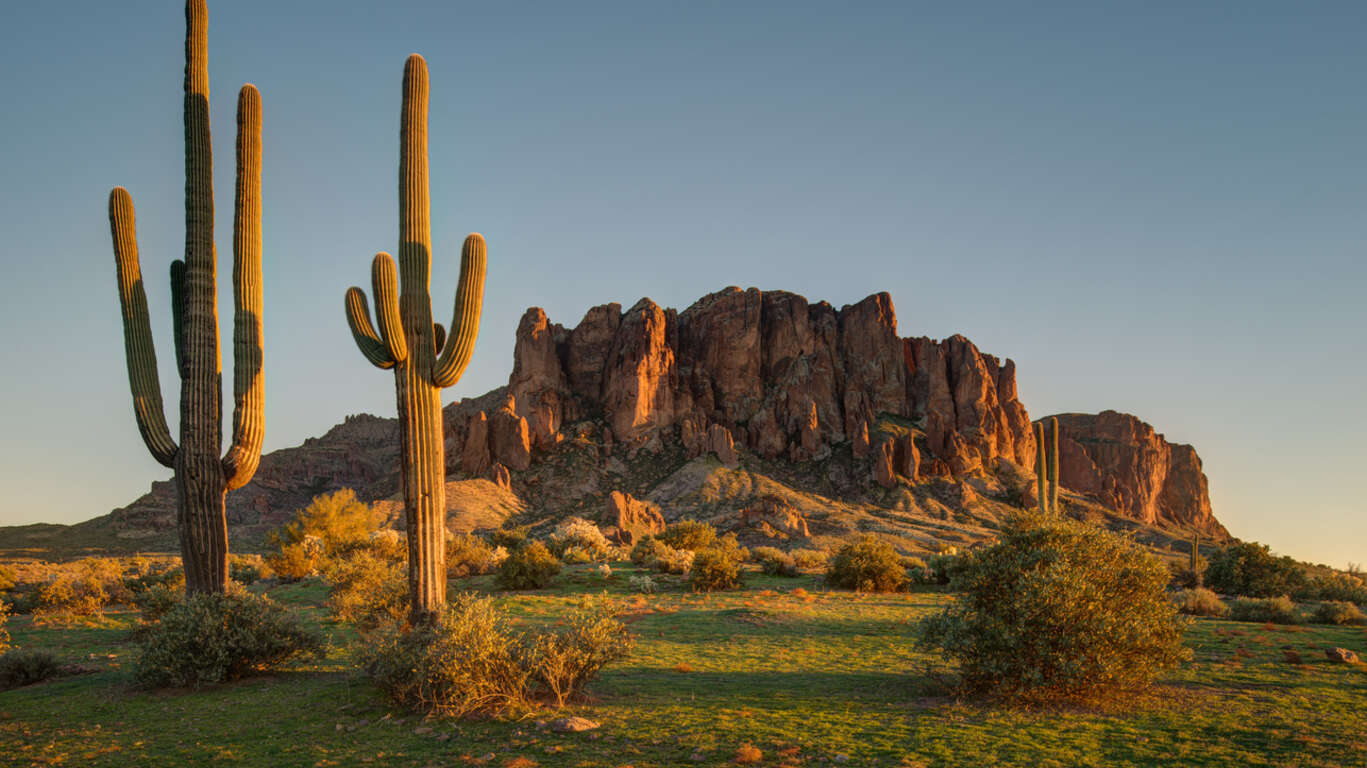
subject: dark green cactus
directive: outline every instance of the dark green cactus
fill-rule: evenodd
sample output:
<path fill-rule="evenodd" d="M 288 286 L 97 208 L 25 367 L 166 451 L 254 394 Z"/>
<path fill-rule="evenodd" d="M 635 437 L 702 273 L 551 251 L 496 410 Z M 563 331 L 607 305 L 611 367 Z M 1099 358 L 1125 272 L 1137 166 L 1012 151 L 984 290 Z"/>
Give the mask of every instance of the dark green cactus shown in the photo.
<path fill-rule="evenodd" d="M 244 84 L 238 99 L 237 175 L 234 227 L 234 417 L 232 446 L 221 458 L 221 376 L 218 333 L 212 166 L 208 109 L 207 18 L 206 0 L 189 0 L 186 5 L 184 108 L 186 186 L 186 260 L 171 263 L 174 344 L 181 385 L 180 445 L 171 438 L 166 422 L 137 247 L 134 210 L 130 194 L 120 186 L 110 192 L 109 215 L 114 248 L 129 377 L 137 423 L 147 447 L 158 462 L 174 469 L 181 546 L 188 592 L 223 592 L 228 577 L 225 492 L 245 485 L 256 472 L 264 432 L 263 409 L 260 161 L 261 157 L 261 105 L 256 87 Z"/>
<path fill-rule="evenodd" d="M 1036 460 L 1037 492 L 1039 508 L 1042 514 L 1058 514 L 1059 472 L 1059 458 L 1058 447 L 1059 435 L 1057 419 L 1051 416 L 1052 442 L 1046 445 L 1046 433 L 1043 421 L 1036 423 Z"/>
<path fill-rule="evenodd" d="M 454 314 L 449 334 L 433 322 L 429 291 L 430 255 L 427 137 L 428 74 L 424 59 L 415 53 L 407 59 L 403 82 L 399 184 L 400 240 L 398 274 L 390 254 L 380 252 L 371 263 L 378 332 L 372 323 L 364 291 L 352 286 L 345 295 L 347 320 L 362 355 L 379 369 L 394 368 L 400 425 L 401 467 L 409 556 L 410 605 L 414 622 L 427 619 L 445 603 L 445 458 L 440 389 L 456 384 L 471 358 L 478 330 L 486 262 L 484 239 L 478 234 L 469 234 L 464 243 Z"/>

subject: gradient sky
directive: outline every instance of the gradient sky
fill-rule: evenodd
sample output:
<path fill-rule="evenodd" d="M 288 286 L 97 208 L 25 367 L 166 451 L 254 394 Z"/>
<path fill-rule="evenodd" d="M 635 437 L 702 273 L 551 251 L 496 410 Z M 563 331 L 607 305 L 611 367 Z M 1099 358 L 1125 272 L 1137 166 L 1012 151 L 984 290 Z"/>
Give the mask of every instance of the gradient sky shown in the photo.
<path fill-rule="evenodd" d="M 881 290 L 893 294 L 902 335 L 967 335 L 985 351 L 1017 361 L 1020 395 L 1032 415 L 1111 408 L 1136 414 L 1174 441 L 1193 443 L 1204 460 L 1216 514 L 1237 535 L 1295 556 L 1338 565 L 1367 562 L 1367 494 L 1360 485 L 1367 453 L 1367 141 L 1367 6 L 1360 2 L 1096 3 L 502 3 L 211 0 L 209 44 L 221 264 L 230 264 L 234 93 L 247 80 L 259 86 L 263 100 L 267 450 L 299 444 L 354 412 L 394 415 L 392 376 L 373 369 L 352 345 L 341 306 L 346 286 L 367 285 L 370 256 L 397 247 L 397 128 L 403 58 L 415 50 L 429 60 L 434 299 L 439 320 L 449 314 L 463 235 L 482 231 L 490 253 L 481 337 L 471 367 L 446 402 L 507 383 L 517 319 L 532 304 L 571 326 L 594 304 L 648 297 L 678 309 L 727 284 L 793 291 L 840 306 Z M 0 28 L 0 190 L 6 355 L 0 387 L 0 524 L 81 521 L 127 503 L 167 476 L 138 439 L 127 384 L 105 200 L 112 185 L 127 186 L 135 199 L 144 272 L 159 277 L 183 250 L 183 4 L 172 0 L 15 3 Z M 167 285 L 153 276 L 148 293 L 172 430 L 176 415 Z M 221 267 L 221 323 L 231 317 L 231 283 Z"/>

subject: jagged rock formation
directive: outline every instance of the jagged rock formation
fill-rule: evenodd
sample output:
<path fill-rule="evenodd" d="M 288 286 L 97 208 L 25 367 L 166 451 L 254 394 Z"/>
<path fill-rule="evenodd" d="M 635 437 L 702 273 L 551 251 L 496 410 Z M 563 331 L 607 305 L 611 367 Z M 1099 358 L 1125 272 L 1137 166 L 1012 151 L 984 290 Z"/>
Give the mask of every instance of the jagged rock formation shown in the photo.
<path fill-rule="evenodd" d="M 1095 415 L 1070 413 L 1057 415 L 1060 432 L 1060 482 L 1062 486 L 1087 495 L 1103 505 L 1148 524 L 1189 527 L 1217 537 L 1228 536 L 1226 529 L 1214 518 L 1201 462 L 1191 445 L 1170 443 L 1150 425 L 1131 415 L 1108 410 Z"/>

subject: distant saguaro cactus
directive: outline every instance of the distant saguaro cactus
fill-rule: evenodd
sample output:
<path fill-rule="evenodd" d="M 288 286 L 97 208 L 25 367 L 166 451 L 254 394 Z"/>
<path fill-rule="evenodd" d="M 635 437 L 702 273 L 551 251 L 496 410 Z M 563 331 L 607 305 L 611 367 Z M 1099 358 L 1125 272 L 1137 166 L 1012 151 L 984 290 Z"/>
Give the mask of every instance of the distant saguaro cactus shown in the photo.
<path fill-rule="evenodd" d="M 1042 514 L 1058 514 L 1059 473 L 1059 456 L 1058 449 L 1059 435 L 1057 419 L 1051 416 L 1050 421 L 1052 436 L 1052 443 L 1046 444 L 1046 432 L 1042 421 L 1036 424 L 1037 457 L 1036 464 L 1038 503 Z"/>
<path fill-rule="evenodd" d="M 185 260 L 171 263 L 173 334 L 181 388 L 179 445 L 171 438 L 165 417 L 145 292 L 140 270 L 132 199 L 123 187 L 114 187 L 109 196 L 109 214 L 116 264 L 130 386 L 139 430 L 154 459 L 175 471 L 178 523 L 187 587 L 190 593 L 224 592 L 228 574 L 225 493 L 246 484 L 257 470 L 264 431 L 263 411 L 260 165 L 261 161 L 261 109 L 259 92 L 252 84 L 243 85 L 238 98 L 237 174 L 234 227 L 234 413 L 232 446 L 221 459 L 221 372 L 219 352 L 207 55 L 207 10 L 205 0 L 189 0 L 186 5 L 184 104 L 186 191 Z"/>
<path fill-rule="evenodd" d="M 445 602 L 445 458 L 440 389 L 456 384 L 471 359 L 478 330 L 486 263 L 484 238 L 476 232 L 465 239 L 450 334 L 433 322 L 429 292 L 430 254 L 427 136 L 428 73 L 423 57 L 413 53 L 406 62 L 403 83 L 399 185 L 400 231 L 398 277 L 390 254 L 379 252 L 372 261 L 372 280 L 379 334 L 372 325 L 365 293 L 358 287 L 349 288 L 345 297 L 347 320 L 360 351 L 376 368 L 394 368 L 401 443 L 401 470 L 409 555 L 408 574 L 413 621 L 428 620 Z"/>

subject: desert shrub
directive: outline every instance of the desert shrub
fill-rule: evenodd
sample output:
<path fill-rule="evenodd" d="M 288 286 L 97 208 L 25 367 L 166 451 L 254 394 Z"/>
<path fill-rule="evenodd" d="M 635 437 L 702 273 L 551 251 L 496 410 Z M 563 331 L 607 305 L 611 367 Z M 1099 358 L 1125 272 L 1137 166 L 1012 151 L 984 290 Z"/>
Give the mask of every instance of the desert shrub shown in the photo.
<path fill-rule="evenodd" d="M 714 547 L 710 547 L 694 553 L 691 566 L 689 581 L 690 586 L 694 591 L 707 592 L 734 589 L 742 587 L 738 562 L 729 551 Z"/>
<path fill-rule="evenodd" d="M 645 594 L 649 594 L 654 593 L 657 589 L 657 583 L 647 574 L 640 574 L 642 575 L 631 576 L 628 581 L 630 588 L 634 591 Z"/>
<path fill-rule="evenodd" d="M 1222 593 L 1256 597 L 1272 597 L 1292 594 L 1304 588 L 1308 582 L 1300 565 L 1290 557 L 1273 555 L 1267 546 L 1250 541 L 1227 546 L 1216 553 L 1210 560 L 1204 579 L 1208 586 Z"/>
<path fill-rule="evenodd" d="M 229 578 L 241 585 L 250 585 L 270 576 L 270 570 L 268 566 L 260 555 L 238 555 L 234 554 L 229 556 Z"/>
<path fill-rule="evenodd" d="M 689 549 L 678 550 L 666 547 L 662 554 L 647 565 L 659 572 L 680 575 L 688 575 L 691 571 L 695 558 L 695 553 Z"/>
<path fill-rule="evenodd" d="M 1169 575 L 1164 564 L 1129 540 L 1086 523 L 1055 517 L 1046 518 L 1026 513 L 1006 521 L 997 543 L 960 556 L 952 571 L 950 588 L 960 594 L 956 602 L 920 624 L 920 644 L 939 648 L 945 656 L 958 662 L 965 691 L 1028 701 L 1094 700 L 1149 686 L 1160 671 L 1190 657 L 1181 642 L 1185 622 L 1164 591 Z"/>
<path fill-rule="evenodd" d="M 955 567 L 960 557 L 954 553 L 941 553 L 932 556 L 927 560 L 928 574 L 928 582 L 943 585 L 949 584 Z"/>
<path fill-rule="evenodd" d="M 674 549 L 681 549 L 697 552 L 713 544 L 717 537 L 716 530 L 712 525 L 689 519 L 685 519 L 671 524 L 657 537 L 661 542 Z"/>
<path fill-rule="evenodd" d="M 1170 564 L 1170 586 L 1182 590 L 1189 590 L 1201 588 L 1204 583 L 1203 571 L 1191 569 L 1185 565 Z"/>
<path fill-rule="evenodd" d="M 1305 598 L 1313 600 L 1352 603 L 1367 607 L 1367 583 L 1353 573 L 1331 572 L 1313 577 L 1303 592 Z"/>
<path fill-rule="evenodd" d="M 896 592 L 906 589 L 908 579 L 902 560 L 890 544 L 872 534 L 868 534 L 840 548 L 829 565 L 826 576 L 826 583 L 836 587 L 852 589 L 863 592 Z"/>
<path fill-rule="evenodd" d="M 92 618 L 98 614 L 102 608 L 112 602 L 110 587 L 116 583 L 120 593 L 124 593 L 121 571 L 116 568 L 112 577 L 108 569 L 94 561 L 88 560 L 77 563 L 74 569 L 60 571 L 47 583 L 38 588 L 36 603 L 33 612 L 35 621 L 41 624 L 65 624 Z"/>
<path fill-rule="evenodd" d="M 238 590 L 223 594 L 194 594 L 175 606 L 144 634 L 135 667 L 135 678 L 142 685 L 152 687 L 197 687 L 236 679 L 277 666 L 299 655 L 321 656 L 323 649 L 322 637 L 306 627 L 284 607 L 269 598 Z"/>
<path fill-rule="evenodd" d="M 1273 598 L 1236 599 L 1230 606 L 1229 618 L 1238 621 L 1283 624 L 1299 624 L 1301 618 L 1293 602 L 1286 595 Z"/>
<path fill-rule="evenodd" d="M 3 601 L 0 601 L 0 655 L 9 651 L 11 647 L 11 639 L 6 627 L 9 617 L 10 606 Z"/>
<path fill-rule="evenodd" d="M 736 533 L 728 533 L 723 536 L 716 537 L 711 544 L 704 548 L 718 550 L 725 556 L 738 563 L 746 562 L 751 556 L 750 550 L 740 545 Z"/>
<path fill-rule="evenodd" d="M 503 547 L 510 552 L 520 548 L 528 540 L 528 530 L 526 526 L 510 529 L 500 529 L 493 531 L 488 534 L 489 543 L 495 547 Z"/>
<path fill-rule="evenodd" d="M 333 493 L 316 496 L 307 507 L 297 512 L 291 522 L 268 535 L 268 543 L 279 550 L 279 554 L 270 556 L 267 562 L 283 580 L 296 580 L 305 577 L 325 568 L 327 560 L 369 543 L 371 534 L 379 522 L 376 514 L 368 504 L 358 501 L 353 490 L 343 489 Z"/>
<path fill-rule="evenodd" d="M 590 552 L 579 546 L 570 546 L 564 550 L 561 558 L 564 563 L 569 564 L 580 564 L 592 562 L 594 558 Z"/>
<path fill-rule="evenodd" d="M 821 550 L 805 549 L 794 549 L 789 554 L 793 559 L 796 566 L 801 569 L 812 569 L 825 568 L 829 560 L 829 556 L 827 552 Z"/>
<path fill-rule="evenodd" d="M 567 562 L 587 562 L 607 559 L 613 551 L 613 547 L 595 524 L 579 517 L 572 517 L 559 523 L 550 536 L 551 548 L 553 552 L 559 555 Z M 585 559 L 579 559 L 582 555 L 575 555 L 573 560 L 568 555 L 571 549 L 579 550 Z"/>
<path fill-rule="evenodd" d="M 10 567 L 4 564 L 0 564 L 0 592 L 8 591 L 14 588 L 17 582 L 17 573 Z"/>
<path fill-rule="evenodd" d="M 48 651 L 38 650 L 11 650 L 0 656 L 0 690 L 38 683 L 58 675 L 62 668 L 56 656 Z"/>
<path fill-rule="evenodd" d="M 1342 625 L 1363 623 L 1365 617 L 1362 611 L 1352 602 L 1340 601 L 1325 601 L 1318 605 L 1312 615 L 1312 622 L 1318 624 L 1325 624 Z"/>
<path fill-rule="evenodd" d="M 783 551 L 773 547 L 758 547 L 751 551 L 752 557 L 760 566 L 762 572 L 769 575 L 793 577 L 798 576 L 798 570 L 793 558 Z"/>
<path fill-rule="evenodd" d="M 497 549 L 481 538 L 470 534 L 456 534 L 448 537 L 446 541 L 446 565 L 448 577 L 455 578 L 462 578 L 491 572 L 501 561 L 496 553 L 500 553 L 506 557 L 506 550 Z"/>
<path fill-rule="evenodd" d="M 520 642 L 491 600 L 467 593 L 456 596 L 434 619 L 407 630 L 394 625 L 381 633 L 361 651 L 362 666 L 378 685 L 396 704 L 418 711 L 458 717 L 501 712 L 521 705 L 527 700 L 531 673 L 522 662 Z"/>
<path fill-rule="evenodd" d="M 1229 608 L 1212 590 L 1196 587 L 1187 589 L 1178 590 L 1172 594 L 1172 599 L 1180 612 L 1187 615 L 1211 617 L 1222 617 L 1228 614 Z"/>
<path fill-rule="evenodd" d="M 164 614 L 183 599 L 185 590 L 185 577 L 183 569 L 178 565 L 167 563 L 153 564 L 138 564 L 133 575 L 124 578 L 124 585 L 131 596 L 131 603 L 139 609 L 143 621 L 149 623 L 159 621 Z"/>
<path fill-rule="evenodd" d="M 562 630 L 535 634 L 525 645 L 522 654 L 524 663 L 531 672 L 533 684 L 554 696 L 558 706 L 564 706 L 567 699 L 581 692 L 584 686 L 605 666 L 628 657 L 633 643 L 624 625 L 607 607 L 577 611 L 568 621 L 568 626 Z"/>
<path fill-rule="evenodd" d="M 561 569 L 561 564 L 540 541 L 531 541 L 510 554 L 500 566 L 496 581 L 502 588 L 511 590 L 538 589 L 548 586 Z"/>
<path fill-rule="evenodd" d="M 596 569 L 596 573 L 599 578 L 605 581 L 612 579 L 613 575 L 613 570 L 608 563 L 601 563 Z"/>
<path fill-rule="evenodd" d="M 337 619 L 355 624 L 362 631 L 372 630 L 387 622 L 401 623 L 408 613 L 409 601 L 406 562 L 378 556 L 368 548 L 355 550 L 337 560 L 327 573 L 327 580 L 333 585 L 327 603 L 331 615 Z"/>
<path fill-rule="evenodd" d="M 914 556 L 901 557 L 901 562 L 909 582 L 913 584 L 930 584 L 935 583 L 936 579 L 935 573 L 923 558 Z"/>
<path fill-rule="evenodd" d="M 667 555 L 671 548 L 651 535 L 647 535 L 638 540 L 632 548 L 629 557 L 630 561 L 636 564 L 651 567 L 655 561 Z"/>

